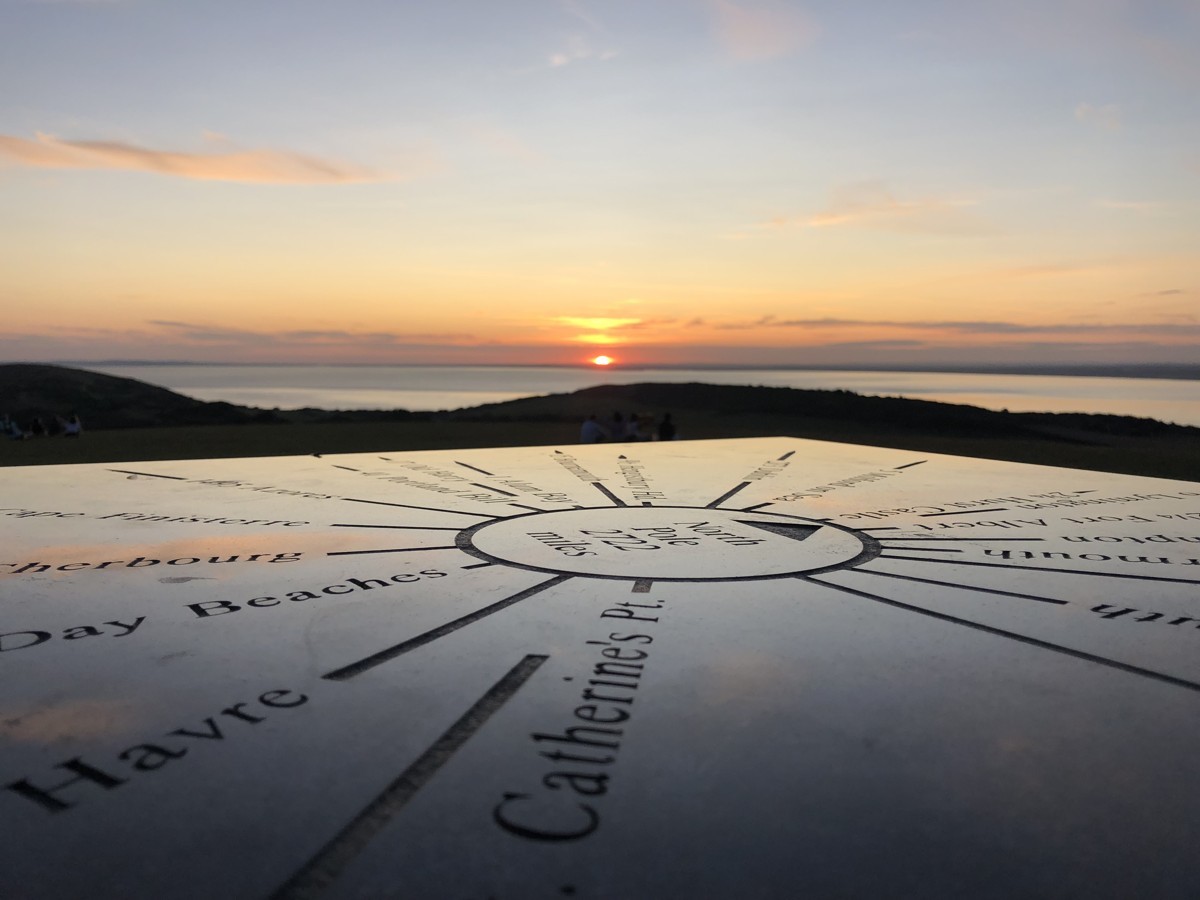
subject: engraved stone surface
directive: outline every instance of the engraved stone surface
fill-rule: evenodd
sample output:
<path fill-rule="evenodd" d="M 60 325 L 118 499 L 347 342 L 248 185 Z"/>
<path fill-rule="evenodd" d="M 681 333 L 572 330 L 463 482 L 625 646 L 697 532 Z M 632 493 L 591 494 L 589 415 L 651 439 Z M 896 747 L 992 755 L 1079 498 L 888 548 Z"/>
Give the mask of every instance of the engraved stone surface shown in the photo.
<path fill-rule="evenodd" d="M 769 439 L 47 467 L 0 470 L 0 823 L 0 895 L 7 897 L 455 898 L 1196 896 L 1200 883 L 1200 484 L 779 438 Z"/>

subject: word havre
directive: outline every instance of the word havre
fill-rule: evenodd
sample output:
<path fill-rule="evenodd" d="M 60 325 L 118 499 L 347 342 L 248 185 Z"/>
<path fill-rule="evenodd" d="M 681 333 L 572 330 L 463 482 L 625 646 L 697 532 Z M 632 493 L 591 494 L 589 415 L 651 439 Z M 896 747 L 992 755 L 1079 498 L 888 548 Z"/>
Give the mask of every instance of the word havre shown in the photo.
<path fill-rule="evenodd" d="M 88 786 L 111 790 L 126 784 L 135 773 L 157 771 L 169 763 L 185 757 L 196 742 L 223 741 L 226 737 L 221 725 L 227 725 L 229 719 L 254 725 L 265 720 L 267 711 L 297 707 L 309 701 L 307 695 L 289 690 L 267 690 L 258 696 L 257 703 L 238 702 L 203 720 L 203 727 L 182 727 L 166 732 L 164 741 L 156 738 L 154 742 L 140 743 L 129 747 L 117 754 L 117 761 L 107 766 L 115 770 L 121 763 L 128 766 L 120 770 L 127 776 L 121 777 L 91 764 L 76 756 L 53 767 L 71 773 L 72 777 L 48 786 L 43 779 L 37 785 L 27 777 L 4 785 L 6 789 L 51 813 L 59 813 L 70 809 L 80 802 L 78 792 Z M 245 711 L 246 706 L 252 706 L 254 713 Z"/>

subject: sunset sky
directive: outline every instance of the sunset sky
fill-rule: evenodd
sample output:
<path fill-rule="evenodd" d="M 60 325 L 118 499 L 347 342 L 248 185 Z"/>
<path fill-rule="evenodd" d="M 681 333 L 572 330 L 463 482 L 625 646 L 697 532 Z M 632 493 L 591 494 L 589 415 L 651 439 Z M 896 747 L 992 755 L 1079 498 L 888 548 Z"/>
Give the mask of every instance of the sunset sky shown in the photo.
<path fill-rule="evenodd" d="M 159 360 L 390 363 L 575 363 L 604 352 L 623 364 L 838 365 L 866 364 L 1200 362 L 1200 2 L 1192 0 L 820 0 L 802 3 L 719 0 L 339 0 L 0 0 L 0 361 Z"/>

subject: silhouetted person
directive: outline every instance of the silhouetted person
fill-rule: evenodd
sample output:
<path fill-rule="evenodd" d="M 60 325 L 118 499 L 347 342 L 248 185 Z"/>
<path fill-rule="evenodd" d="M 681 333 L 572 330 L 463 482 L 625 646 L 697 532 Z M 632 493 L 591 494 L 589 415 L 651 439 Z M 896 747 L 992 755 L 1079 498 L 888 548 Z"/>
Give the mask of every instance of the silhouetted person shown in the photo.
<path fill-rule="evenodd" d="M 40 417 L 36 417 L 33 421 L 30 430 L 30 434 L 34 437 L 46 436 L 48 432 L 44 423 Z"/>
<path fill-rule="evenodd" d="M 82 432 L 82 424 L 77 414 L 73 413 L 62 425 L 62 433 L 64 437 L 71 437 L 78 438 Z"/>
<path fill-rule="evenodd" d="M 622 440 L 629 442 L 635 442 L 643 439 L 640 429 L 641 424 L 639 416 L 635 413 L 631 413 L 626 420 L 625 429 Z"/>
<path fill-rule="evenodd" d="M 625 439 L 625 431 L 626 427 L 624 419 L 622 415 L 619 411 L 614 411 L 608 427 L 610 439 L 614 441 L 621 441 Z"/>
<path fill-rule="evenodd" d="M 676 428 L 672 421 L 672 417 L 670 413 L 665 413 L 657 429 L 657 439 L 661 441 L 667 441 L 674 440 L 676 436 Z"/>
<path fill-rule="evenodd" d="M 582 423 L 580 438 L 581 443 L 596 443 L 604 441 L 606 437 L 605 431 L 598 421 L 596 415 L 592 414 Z"/>

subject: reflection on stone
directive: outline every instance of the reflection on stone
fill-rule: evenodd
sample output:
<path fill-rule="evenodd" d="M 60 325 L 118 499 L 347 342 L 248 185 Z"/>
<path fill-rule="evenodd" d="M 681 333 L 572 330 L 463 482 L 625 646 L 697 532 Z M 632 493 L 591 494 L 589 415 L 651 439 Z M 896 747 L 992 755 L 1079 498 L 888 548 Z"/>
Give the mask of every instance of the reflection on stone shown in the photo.
<path fill-rule="evenodd" d="M 1200 877 L 1192 850 L 1200 833 L 1200 801 L 1181 787 L 1200 775 L 1195 746 L 1199 718 L 1200 485 L 785 439 L 236 460 L 200 460 L 6 470 L 0 572 L 0 661 L 6 697 L 0 715 L 0 863 L 19 896 L 145 896 L 420 897 L 644 896 L 1187 896 Z"/>

